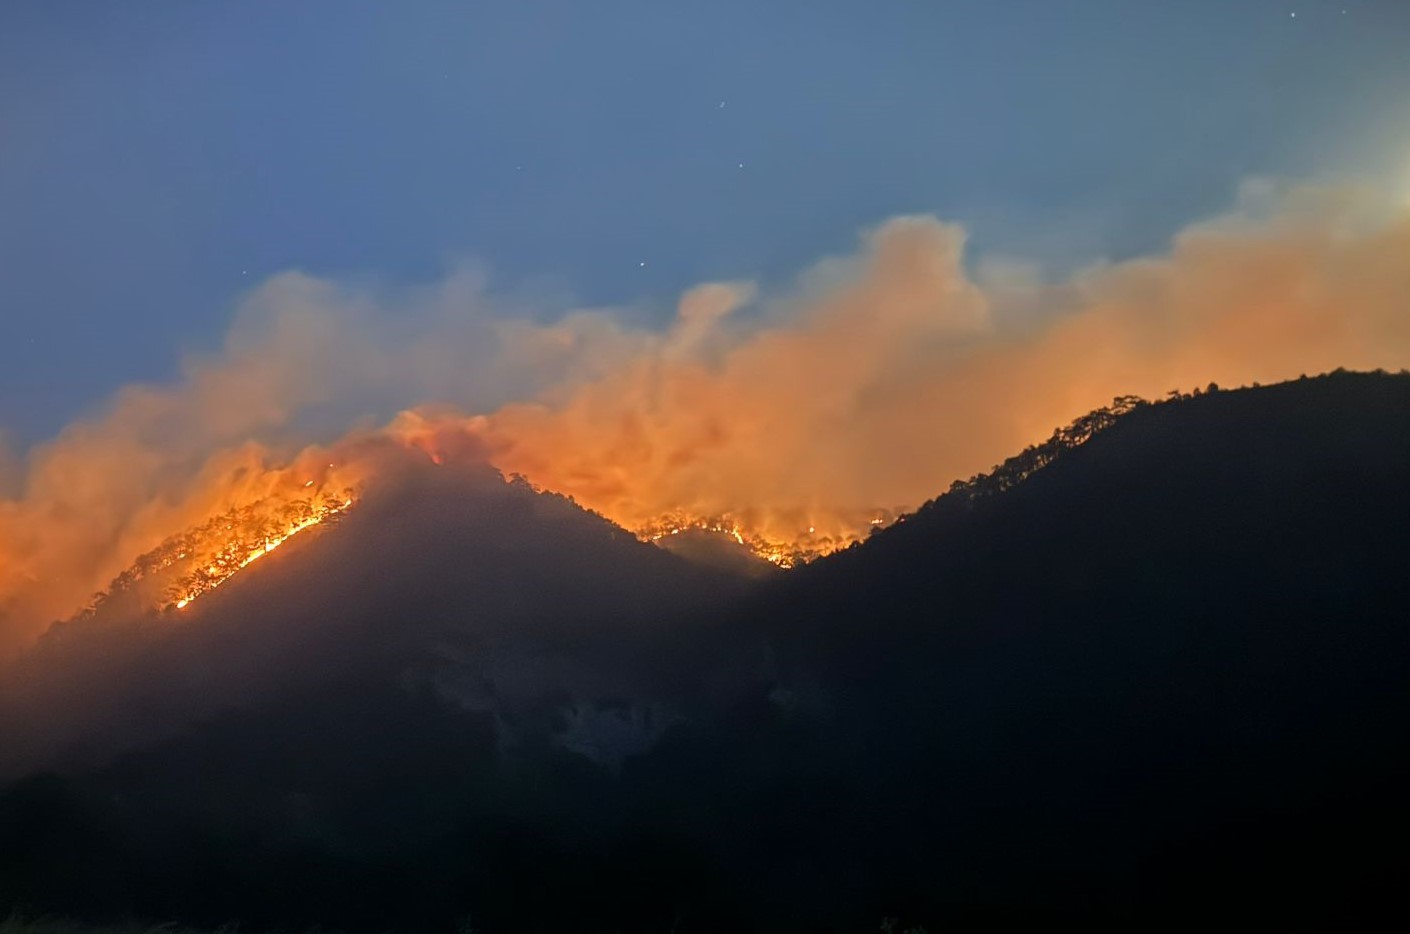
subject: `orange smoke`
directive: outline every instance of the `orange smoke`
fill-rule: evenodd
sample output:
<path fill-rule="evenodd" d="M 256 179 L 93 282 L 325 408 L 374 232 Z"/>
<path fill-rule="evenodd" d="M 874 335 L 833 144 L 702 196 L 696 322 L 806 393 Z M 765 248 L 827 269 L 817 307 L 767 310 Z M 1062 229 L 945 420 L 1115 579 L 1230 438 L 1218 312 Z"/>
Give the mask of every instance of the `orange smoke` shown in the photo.
<path fill-rule="evenodd" d="M 1059 283 L 971 276 L 965 267 L 963 230 L 927 217 L 895 218 L 867 234 L 857 256 L 821 262 L 788 295 L 762 297 L 746 284 L 710 284 L 685 293 L 673 323 L 664 331 L 627 327 L 612 312 L 572 312 L 547 325 L 493 313 L 477 279 L 457 274 L 442 287 L 386 298 L 292 274 L 271 281 L 246 302 L 223 357 L 188 364 L 184 382 L 170 389 L 125 389 L 102 416 L 74 425 L 31 455 L 0 508 L 0 644 L 15 644 L 83 605 L 137 558 L 210 517 L 314 486 L 334 497 L 364 481 L 373 467 L 356 455 L 358 441 L 302 450 L 309 424 L 361 424 L 356 438 L 380 437 L 418 446 L 434 458 L 463 445 L 648 537 L 681 527 L 718 527 L 768 553 L 808 556 L 830 550 L 1038 439 L 1075 416 L 1127 393 L 1158 396 L 1175 387 L 1276 381 L 1339 367 L 1399 369 L 1410 364 L 1410 215 L 1361 192 L 1300 189 L 1275 199 L 1257 191 L 1234 214 L 1184 230 L 1164 255 L 1093 267 Z M 381 430 L 367 427 L 388 404 L 407 409 Z"/>
<path fill-rule="evenodd" d="M 925 217 L 895 219 L 867 235 L 859 257 L 823 264 L 800 294 L 765 309 L 762 321 L 735 321 L 751 293 L 736 286 L 707 286 L 686 294 L 673 327 L 606 372 L 464 424 L 484 439 L 496 464 L 563 493 L 635 530 L 712 522 L 762 543 L 816 543 L 821 551 L 860 537 L 886 511 L 913 508 L 957 479 L 987 468 L 1074 417 L 1124 394 L 1162 395 L 1170 388 L 1280 380 L 1338 367 L 1397 368 L 1410 364 L 1410 220 L 1373 218 L 1353 195 L 1301 191 L 1262 221 L 1234 216 L 1183 231 L 1169 255 L 1092 269 L 1059 286 L 980 287 L 963 269 L 963 231 Z M 1014 309 L 1036 307 L 1040 314 L 1016 321 Z"/>

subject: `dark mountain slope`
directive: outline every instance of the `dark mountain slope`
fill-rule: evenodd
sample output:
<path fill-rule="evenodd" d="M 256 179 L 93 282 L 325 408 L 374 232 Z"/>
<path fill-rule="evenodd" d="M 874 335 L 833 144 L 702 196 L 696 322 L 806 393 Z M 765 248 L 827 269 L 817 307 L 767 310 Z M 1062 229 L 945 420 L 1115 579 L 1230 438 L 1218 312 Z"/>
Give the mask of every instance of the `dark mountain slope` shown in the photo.
<path fill-rule="evenodd" d="M 29 778 L 0 793 L 0 907 L 263 928 L 436 931 L 467 920 L 483 931 L 873 931 L 884 916 L 936 928 L 1077 920 L 1161 928 L 1216 920 L 1289 926 L 1399 909 L 1409 706 L 1410 377 L 1341 375 L 1130 408 L 1081 445 L 1041 449 L 938 500 L 868 543 L 799 571 L 751 585 L 688 567 L 554 498 L 422 469 L 305 548 L 209 597 L 201 624 L 135 652 L 158 700 L 177 682 L 202 724 L 105 766 Z M 213 705 L 192 687 L 223 684 Z"/>
<path fill-rule="evenodd" d="M 1410 377 L 1338 374 L 1261 389 L 1223 392 L 1137 409 L 1007 492 L 984 496 L 982 483 L 936 501 L 901 525 L 779 587 L 749 625 L 769 631 L 782 685 L 797 706 L 827 728 L 834 756 L 843 758 L 872 833 L 900 844 L 883 875 L 907 877 L 940 915 L 948 902 L 1010 905 L 1025 901 L 1082 913 L 1200 912 L 1230 900 L 1255 915 L 1359 911 L 1401 867 L 1394 840 L 1404 828 L 1410 701 Z"/>
<path fill-rule="evenodd" d="M 680 647 L 696 621 L 717 616 L 744 591 L 742 582 L 663 552 L 557 495 L 539 493 L 477 464 L 439 468 L 412 454 L 393 452 L 383 479 L 336 526 L 304 533 L 182 611 L 112 612 L 112 606 L 55 626 L 32 653 L 0 679 L 0 774 L 17 767 L 94 761 L 116 750 L 178 731 L 203 716 L 349 685 L 431 685 L 461 705 L 510 719 L 558 696 L 635 698 L 655 691 L 684 693 L 699 656 Z"/>
<path fill-rule="evenodd" d="M 671 556 L 553 494 L 542 494 L 478 466 L 438 467 L 414 458 L 393 468 L 334 529 L 299 537 L 183 611 L 120 617 L 106 610 L 58 626 L 3 686 L 3 756 L 10 764 L 39 761 L 61 769 L 19 780 L 0 793 L 0 910 L 110 919 L 182 917 L 213 926 L 237 919 L 248 928 L 448 929 L 472 910 L 508 924 L 533 899 L 530 866 L 546 866 L 564 908 L 601 896 L 594 868 L 577 857 L 604 847 L 630 862 L 660 851 L 646 826 L 625 833 L 614 823 L 625 807 L 612 775 L 623 756 L 647 749 L 673 721 L 721 689 L 718 674 L 738 666 L 711 633 L 743 594 L 743 582 Z"/>

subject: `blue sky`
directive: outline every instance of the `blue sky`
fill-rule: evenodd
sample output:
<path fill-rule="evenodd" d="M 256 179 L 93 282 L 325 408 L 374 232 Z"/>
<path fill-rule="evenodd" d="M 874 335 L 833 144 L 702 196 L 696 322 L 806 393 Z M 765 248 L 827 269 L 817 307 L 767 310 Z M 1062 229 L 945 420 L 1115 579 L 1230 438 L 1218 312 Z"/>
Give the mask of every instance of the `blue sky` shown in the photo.
<path fill-rule="evenodd" d="M 480 260 L 505 289 L 545 283 L 585 304 L 634 304 L 665 316 L 679 290 L 706 279 L 787 278 L 822 255 L 849 249 L 858 229 L 898 213 L 932 212 L 969 225 L 977 250 L 1063 266 L 1157 249 L 1183 222 L 1222 209 L 1248 175 L 1309 176 L 1410 168 L 1410 4 L 1401 0 L 1017 0 L 810 2 L 166 2 L 118 3 L 11 0 L 0 6 L 0 428 L 23 444 L 46 436 L 124 382 L 172 377 L 183 351 L 217 345 L 240 293 L 285 268 L 398 283 L 434 279 L 456 260 Z"/>

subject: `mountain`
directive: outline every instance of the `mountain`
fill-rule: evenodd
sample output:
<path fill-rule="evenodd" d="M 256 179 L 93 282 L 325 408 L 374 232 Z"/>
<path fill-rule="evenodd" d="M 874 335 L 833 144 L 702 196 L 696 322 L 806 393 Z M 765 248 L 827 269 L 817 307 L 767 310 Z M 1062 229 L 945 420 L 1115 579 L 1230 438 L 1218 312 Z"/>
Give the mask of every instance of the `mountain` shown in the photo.
<path fill-rule="evenodd" d="M 683 691 L 695 659 L 682 659 L 678 650 L 696 618 L 733 599 L 746 585 L 732 577 L 669 555 L 559 496 L 536 491 L 523 481 L 509 482 L 478 462 L 443 468 L 404 453 L 352 512 L 294 539 L 185 609 L 134 609 L 133 587 L 100 602 L 98 609 L 56 625 L 0 689 L 0 713 L 9 741 L 0 746 L 0 767 L 82 765 L 122 748 L 180 731 L 200 716 L 328 689 L 328 683 L 420 685 L 507 718 L 519 706 L 536 704 L 538 695 L 607 691 L 624 697 L 661 683 Z M 43 718 L 43 730 L 26 730 L 23 724 Z"/>
<path fill-rule="evenodd" d="M 961 904 L 983 913 L 1029 903 L 1075 915 L 1170 921 L 1245 916 L 1248 922 L 1346 918 L 1391 898 L 1406 813 L 1401 801 L 1409 748 L 1401 726 L 1410 714 L 1410 577 L 1405 574 L 1410 548 L 1410 377 L 1341 374 L 1134 408 L 1016 485 L 979 481 L 939 499 L 867 544 L 791 578 L 764 601 L 744 627 L 769 632 L 782 692 L 827 725 L 832 758 L 852 763 L 845 777 L 869 834 L 892 842 L 870 868 L 886 880 L 909 879 L 936 918 Z M 999 474 L 1021 472 L 1023 457 Z"/>
<path fill-rule="evenodd" d="M 730 573 L 645 544 L 565 500 L 479 469 L 408 464 L 328 530 L 293 542 L 176 617 L 77 620 L 55 630 L 0 696 L 9 768 L 30 767 L 0 792 L 0 907 L 102 920 L 143 917 L 212 926 L 238 919 L 245 930 L 450 931 L 854 931 L 1064 922 L 1168 928 L 1196 923 L 1348 923 L 1397 906 L 1409 708 L 1410 376 L 1341 373 L 1272 387 L 1204 392 L 1156 404 L 1119 400 L 846 551 L 783 574 Z"/>

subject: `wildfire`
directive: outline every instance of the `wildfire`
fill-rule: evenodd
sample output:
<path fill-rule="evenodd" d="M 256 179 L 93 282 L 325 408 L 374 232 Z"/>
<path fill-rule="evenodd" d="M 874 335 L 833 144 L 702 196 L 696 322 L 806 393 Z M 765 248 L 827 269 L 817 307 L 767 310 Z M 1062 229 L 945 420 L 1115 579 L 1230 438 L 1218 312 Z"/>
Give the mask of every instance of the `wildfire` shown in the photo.
<path fill-rule="evenodd" d="M 844 531 L 829 535 L 820 534 L 812 524 L 791 539 L 784 540 L 755 532 L 745 524 L 729 516 L 709 518 L 669 515 L 635 530 L 638 537 L 645 541 L 660 543 L 672 536 L 695 531 L 712 533 L 727 536 L 759 558 L 783 569 L 791 569 L 846 547 L 862 538 L 860 532 Z M 869 528 L 881 527 L 895 520 L 890 511 L 869 521 Z"/>
<path fill-rule="evenodd" d="M 456 459 L 456 451 L 490 452 L 490 461 L 512 480 L 526 483 L 535 490 L 556 492 L 632 532 L 641 540 L 664 545 L 668 538 L 693 531 L 725 536 L 757 557 L 783 569 L 795 568 L 863 540 L 870 532 L 895 522 L 906 508 L 750 508 L 712 514 L 678 507 L 660 513 L 645 503 L 601 495 L 603 490 L 550 461 L 522 463 L 512 446 L 498 449 L 485 417 L 466 419 L 453 413 L 408 410 L 400 414 L 388 429 L 401 445 L 420 451 L 437 466 Z"/>
<path fill-rule="evenodd" d="M 341 516 L 354 506 L 356 495 L 351 487 L 335 492 L 318 488 L 319 482 L 307 481 L 294 485 L 282 485 L 265 496 L 219 514 L 168 539 L 139 557 L 79 614 L 90 615 L 107 606 L 150 607 L 165 610 L 182 610 L 204 595 L 220 587 L 234 575 L 300 533 Z"/>
<path fill-rule="evenodd" d="M 311 457 L 301 463 L 273 469 L 258 496 L 171 537 L 139 558 L 96 597 L 83 613 L 93 613 L 110 602 L 180 612 L 298 534 L 341 517 L 355 505 L 357 493 L 376 471 L 370 463 L 328 464 L 326 470 Z M 873 529 L 895 521 L 898 510 L 865 510 L 806 512 L 745 511 L 704 516 L 677 509 L 648 522 L 608 507 L 600 513 L 633 531 L 641 540 L 665 545 L 667 538 L 693 532 L 724 536 L 758 558 L 782 569 L 794 568 L 853 544 Z M 457 445 L 464 447 L 464 428 L 421 437 L 402 435 L 397 440 L 439 465 L 455 460 Z M 509 479 L 542 489 L 521 475 L 509 472 Z"/>
<path fill-rule="evenodd" d="M 182 610 L 199 597 L 216 589 L 241 570 L 277 548 L 285 541 L 302 532 L 348 510 L 355 502 L 349 494 L 342 501 L 328 500 L 316 505 L 309 504 L 310 512 L 286 521 L 285 526 L 272 532 L 264 531 L 262 541 L 252 549 L 248 549 L 248 538 L 238 534 L 203 568 L 185 577 L 169 592 L 167 606 Z M 228 530 L 235 531 L 233 524 L 226 526 Z"/>
<path fill-rule="evenodd" d="M 338 518 L 355 505 L 356 493 L 374 472 L 370 463 L 323 467 L 307 462 L 273 470 L 274 483 L 262 484 L 262 495 L 169 539 L 141 557 L 96 598 L 87 613 L 118 597 L 167 610 L 182 610 L 299 533 Z M 670 538 L 692 532 L 723 536 L 760 559 L 782 569 L 795 568 L 859 542 L 873 532 L 904 520 L 906 508 L 822 508 L 766 509 L 758 507 L 706 516 L 679 508 L 643 522 L 639 512 L 560 493 L 628 529 L 643 541 L 667 545 Z M 1047 441 L 1032 446 L 986 473 L 952 484 L 946 502 L 966 503 L 1010 489 L 1136 409 L 1151 404 L 1136 396 L 1123 396 L 1057 430 Z M 439 465 L 456 462 L 456 449 L 470 449 L 463 426 L 439 427 L 421 434 L 403 431 L 397 440 Z M 505 474 L 510 483 L 524 483 L 538 493 L 547 489 L 520 473 Z"/>

